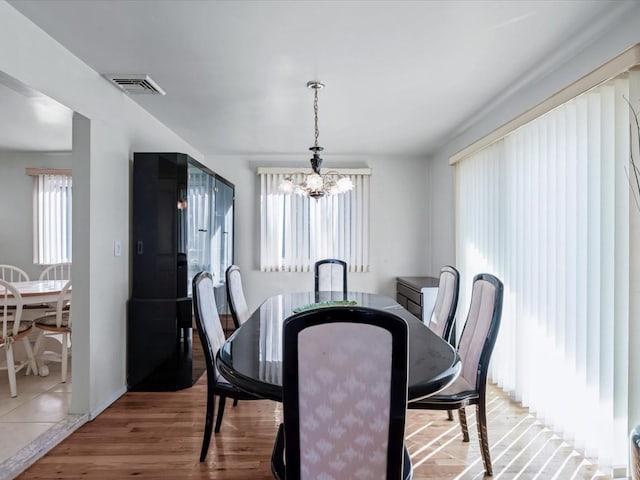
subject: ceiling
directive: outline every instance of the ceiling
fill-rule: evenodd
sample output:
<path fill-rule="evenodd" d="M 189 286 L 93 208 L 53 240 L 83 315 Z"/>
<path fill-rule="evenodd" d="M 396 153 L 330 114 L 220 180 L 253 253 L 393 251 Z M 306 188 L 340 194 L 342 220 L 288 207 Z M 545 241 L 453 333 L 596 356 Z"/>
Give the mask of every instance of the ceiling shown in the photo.
<path fill-rule="evenodd" d="M 305 87 L 308 80 L 318 79 L 327 85 L 319 94 L 320 144 L 331 154 L 423 156 L 433 152 L 486 109 L 528 81 L 540 77 L 586 45 L 629 7 L 634 1 L 521 0 L 511 1 L 460 0 L 444 1 L 321 1 L 91 0 L 9 0 L 12 5 L 99 73 L 148 74 L 166 92 L 166 96 L 136 95 L 131 98 L 204 154 L 284 154 L 304 152 L 313 142 L 313 93 Z M 14 108 L 15 95 L 0 88 L 0 106 Z M 34 149 L 47 149 L 45 137 L 31 134 Z M 0 133 L 0 148 L 7 140 Z"/>

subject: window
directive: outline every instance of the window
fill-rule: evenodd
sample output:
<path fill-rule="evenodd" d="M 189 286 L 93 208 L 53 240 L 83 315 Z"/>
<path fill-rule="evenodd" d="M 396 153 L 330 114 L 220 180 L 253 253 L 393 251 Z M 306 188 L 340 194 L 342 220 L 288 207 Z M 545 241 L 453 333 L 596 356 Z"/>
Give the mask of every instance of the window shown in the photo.
<path fill-rule="evenodd" d="M 504 281 L 504 304 L 501 328 L 492 361 L 491 378 L 555 430 L 572 439 L 574 445 L 605 467 L 625 464 L 627 455 L 626 380 L 628 361 L 624 341 L 627 335 L 628 297 L 629 181 L 624 172 L 629 160 L 629 110 L 624 98 L 629 96 L 628 81 L 617 78 L 562 105 L 456 164 L 456 259 L 461 273 L 461 305 L 468 303 L 472 276 L 483 271 L 495 274 Z"/>
<path fill-rule="evenodd" d="M 72 262 L 72 178 L 70 170 L 57 170 L 27 169 L 27 174 L 34 177 L 33 203 L 34 263 L 43 265 L 67 262 Z"/>
<path fill-rule="evenodd" d="M 355 188 L 348 193 L 325 197 L 317 200 L 297 195 L 287 195 L 279 192 L 278 188 L 281 181 L 292 173 L 282 169 L 262 168 L 257 171 L 260 177 L 261 245 L 260 267 L 263 272 L 285 271 L 290 272 L 311 272 L 316 261 L 323 258 L 337 258 L 347 262 L 350 272 L 369 272 L 369 185 L 370 169 L 341 170 L 339 173 L 350 176 Z M 303 175 L 299 174 L 293 180 L 300 181 Z"/>

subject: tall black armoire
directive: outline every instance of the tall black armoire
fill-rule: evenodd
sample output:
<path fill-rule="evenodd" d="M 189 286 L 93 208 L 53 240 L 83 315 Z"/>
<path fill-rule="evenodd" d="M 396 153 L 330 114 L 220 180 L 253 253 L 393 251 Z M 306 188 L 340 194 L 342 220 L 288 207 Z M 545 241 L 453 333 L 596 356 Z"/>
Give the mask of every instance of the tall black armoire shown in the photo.
<path fill-rule="evenodd" d="M 129 302 L 127 380 L 129 390 L 154 391 L 178 390 L 189 387 L 203 374 L 205 366 L 198 338 L 194 342 L 192 317 L 191 280 L 195 274 L 203 270 L 211 272 L 218 284 L 219 311 L 226 308 L 223 284 L 225 268 L 233 263 L 234 186 L 184 153 L 135 153 L 133 192 L 132 296 Z"/>

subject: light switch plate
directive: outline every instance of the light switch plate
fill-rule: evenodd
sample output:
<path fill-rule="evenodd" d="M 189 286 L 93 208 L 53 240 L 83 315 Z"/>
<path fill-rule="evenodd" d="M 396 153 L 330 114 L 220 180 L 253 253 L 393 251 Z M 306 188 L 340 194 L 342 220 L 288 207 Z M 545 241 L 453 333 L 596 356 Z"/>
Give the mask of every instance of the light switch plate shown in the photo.
<path fill-rule="evenodd" d="M 117 257 L 121 256 L 121 251 L 122 247 L 121 246 L 121 242 L 118 240 L 114 240 L 114 256 Z"/>

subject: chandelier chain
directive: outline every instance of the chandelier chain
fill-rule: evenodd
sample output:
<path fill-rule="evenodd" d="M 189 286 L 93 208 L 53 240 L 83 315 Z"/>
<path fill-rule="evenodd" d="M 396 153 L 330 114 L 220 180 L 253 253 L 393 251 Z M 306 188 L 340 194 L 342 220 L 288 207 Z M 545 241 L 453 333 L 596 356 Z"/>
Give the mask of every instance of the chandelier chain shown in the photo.
<path fill-rule="evenodd" d="M 314 123 L 315 127 L 314 132 L 315 140 L 314 147 L 318 147 L 319 128 L 318 127 L 318 88 L 314 88 Z"/>

